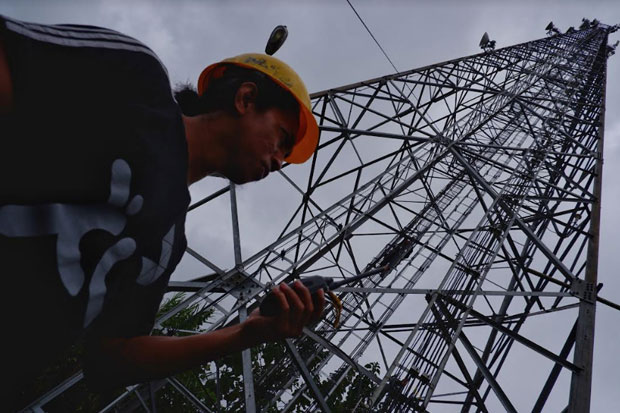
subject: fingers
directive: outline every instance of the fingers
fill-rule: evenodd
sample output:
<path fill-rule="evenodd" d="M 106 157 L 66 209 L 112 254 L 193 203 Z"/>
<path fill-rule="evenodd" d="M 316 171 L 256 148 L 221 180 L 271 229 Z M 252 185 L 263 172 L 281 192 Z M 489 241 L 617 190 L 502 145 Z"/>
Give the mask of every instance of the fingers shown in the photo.
<path fill-rule="evenodd" d="M 279 332 L 275 334 L 281 338 L 292 337 L 297 337 L 301 335 L 304 326 L 320 319 L 325 303 L 325 298 L 323 290 L 319 290 L 313 295 L 301 281 L 296 281 L 291 288 L 287 284 L 283 283 L 272 289 L 272 293 L 278 305 L 279 309 L 277 316 L 272 321 L 276 327 L 275 331 Z"/>
<path fill-rule="evenodd" d="M 284 313 L 288 314 L 288 313 L 290 309 L 288 302 L 288 301 L 285 295 L 282 291 L 282 285 L 279 286 L 272 289 L 272 294 L 274 294 L 279 304 L 280 312 L 280 314 Z"/>
<path fill-rule="evenodd" d="M 314 301 L 315 303 L 313 312 L 310 319 L 311 322 L 316 322 L 321 318 L 323 310 L 325 306 L 325 295 L 323 289 L 319 289 L 314 296 Z"/>
<path fill-rule="evenodd" d="M 304 305 L 302 301 L 295 291 L 287 285 L 283 283 L 279 286 L 286 296 L 290 309 L 288 316 L 288 320 L 294 335 L 299 335 L 303 326 L 302 322 L 304 315 Z"/>
<path fill-rule="evenodd" d="M 303 312 L 301 318 L 302 325 L 306 325 L 310 320 L 314 311 L 314 306 L 312 297 L 309 290 L 305 287 L 301 281 L 295 281 L 294 287 L 303 304 Z"/>

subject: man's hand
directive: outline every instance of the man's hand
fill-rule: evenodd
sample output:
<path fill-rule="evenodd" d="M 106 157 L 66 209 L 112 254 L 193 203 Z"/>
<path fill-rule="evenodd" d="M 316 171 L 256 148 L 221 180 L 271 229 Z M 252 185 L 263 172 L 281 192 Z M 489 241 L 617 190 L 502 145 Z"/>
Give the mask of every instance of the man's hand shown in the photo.
<path fill-rule="evenodd" d="M 268 317 L 260 315 L 259 309 L 254 310 L 245 323 L 244 329 L 248 333 L 247 337 L 253 345 L 264 342 L 278 341 L 287 338 L 300 336 L 305 325 L 319 320 L 325 305 L 324 293 L 322 289 L 318 290 L 313 299 L 309 291 L 300 281 L 296 281 L 291 289 L 285 282 L 273 288 L 272 293 L 278 301 L 280 310 L 276 316 Z"/>

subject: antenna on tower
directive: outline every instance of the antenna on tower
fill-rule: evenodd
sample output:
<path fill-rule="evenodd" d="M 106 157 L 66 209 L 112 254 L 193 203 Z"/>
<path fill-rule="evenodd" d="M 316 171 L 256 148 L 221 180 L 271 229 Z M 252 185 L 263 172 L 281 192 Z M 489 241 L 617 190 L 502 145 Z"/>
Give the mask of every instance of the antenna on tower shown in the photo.
<path fill-rule="evenodd" d="M 555 26 L 553 22 L 552 21 L 546 26 L 545 31 L 546 29 L 547 33 L 548 36 L 559 35 L 560 33 L 559 29 Z"/>
<path fill-rule="evenodd" d="M 479 46 L 481 48 L 486 52 L 489 52 L 495 49 L 496 40 L 490 40 L 489 36 L 487 32 L 485 32 L 480 41 Z"/>
<path fill-rule="evenodd" d="M 607 57 L 609 57 L 615 54 L 616 49 L 620 42 L 620 41 L 616 41 L 615 43 L 611 45 L 607 45 Z"/>
<path fill-rule="evenodd" d="M 581 30 L 589 28 L 591 24 L 589 19 L 585 18 L 582 18 L 582 22 L 579 28 Z"/>

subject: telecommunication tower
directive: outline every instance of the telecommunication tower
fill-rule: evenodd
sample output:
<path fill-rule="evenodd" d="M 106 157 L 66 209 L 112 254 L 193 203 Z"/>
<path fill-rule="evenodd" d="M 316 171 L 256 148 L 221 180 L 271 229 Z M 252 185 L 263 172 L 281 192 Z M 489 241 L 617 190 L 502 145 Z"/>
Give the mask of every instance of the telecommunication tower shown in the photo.
<path fill-rule="evenodd" d="M 283 225 L 263 246 L 244 257 L 242 241 L 251 228 L 238 196 L 247 196 L 232 185 L 223 186 L 190 207 L 189 220 L 217 202 L 230 205 L 233 263 L 224 268 L 210 254 L 211 245 L 191 244 L 187 251 L 210 275 L 170 283 L 170 288 L 188 294 L 158 320 L 156 328 L 171 334 L 196 332 L 166 327 L 166 322 L 192 306 L 209 315 L 199 331 L 212 330 L 245 318 L 273 284 L 315 274 L 344 278 L 385 266 L 386 270 L 337 291 L 342 304 L 339 326 L 335 326 L 336 313 L 327 310 L 324 320 L 278 348 L 266 346 L 244 352 L 235 367 L 224 361 L 205 366 L 199 382 L 214 391 L 200 394 L 180 376 L 132 387 L 109 403 L 103 411 L 157 410 L 157 394 L 173 390 L 190 408 L 206 411 L 346 411 L 358 411 L 415 412 L 459 411 L 463 412 L 544 411 L 549 398 L 567 407 L 568 412 L 589 412 L 595 311 L 599 301 L 597 274 L 606 71 L 607 58 L 615 51 L 606 42 L 617 26 L 585 21 L 580 28 L 561 33 L 552 29 L 546 38 L 495 50 L 487 35 L 483 53 L 315 93 L 311 96 L 321 132 L 319 149 L 307 165 L 280 170 L 277 214 L 264 218 Z M 43 410 L 82 379 L 79 372 L 30 405 Z"/>

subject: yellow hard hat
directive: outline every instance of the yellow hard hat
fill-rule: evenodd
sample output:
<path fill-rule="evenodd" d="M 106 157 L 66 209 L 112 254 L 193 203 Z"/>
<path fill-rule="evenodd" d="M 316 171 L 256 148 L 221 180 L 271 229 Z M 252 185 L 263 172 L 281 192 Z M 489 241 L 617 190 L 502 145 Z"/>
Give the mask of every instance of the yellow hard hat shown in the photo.
<path fill-rule="evenodd" d="M 312 113 L 310 97 L 304 84 L 300 77 L 290 66 L 273 56 L 255 53 L 250 53 L 232 57 L 211 65 L 204 69 L 198 78 L 198 92 L 200 96 L 206 89 L 211 80 L 223 75 L 223 70 L 217 70 L 230 64 L 259 71 L 267 75 L 275 82 L 293 95 L 300 105 L 299 128 L 296 135 L 296 143 L 290 155 L 284 160 L 290 163 L 304 163 L 314 152 L 318 142 L 318 126 Z"/>

